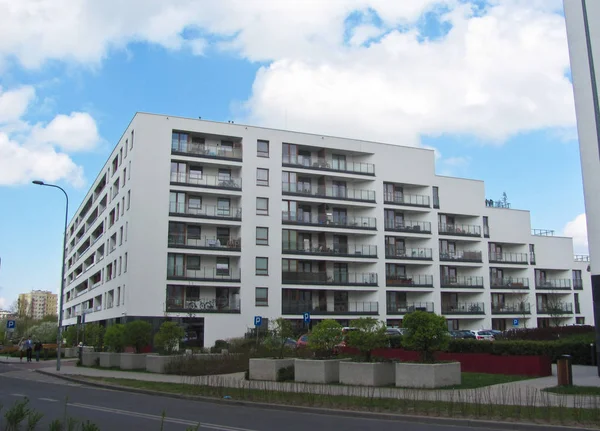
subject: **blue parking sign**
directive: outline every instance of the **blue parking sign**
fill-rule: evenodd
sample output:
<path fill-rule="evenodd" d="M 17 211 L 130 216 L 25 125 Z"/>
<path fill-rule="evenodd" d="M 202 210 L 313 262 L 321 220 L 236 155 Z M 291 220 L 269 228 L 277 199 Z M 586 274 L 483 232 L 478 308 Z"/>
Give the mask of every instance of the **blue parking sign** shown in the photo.
<path fill-rule="evenodd" d="M 16 327 L 16 321 L 14 320 L 7 320 L 6 325 L 6 329 L 9 330 L 14 330 Z"/>
<path fill-rule="evenodd" d="M 260 327 L 262 324 L 262 316 L 255 316 L 254 319 L 254 324 L 256 327 Z"/>
<path fill-rule="evenodd" d="M 513 319 L 513 326 L 517 327 L 518 325 L 519 327 L 519 319 Z"/>
<path fill-rule="evenodd" d="M 310 323 L 311 318 L 310 313 L 306 312 L 304 313 L 303 314 L 303 321 L 306 323 Z"/>

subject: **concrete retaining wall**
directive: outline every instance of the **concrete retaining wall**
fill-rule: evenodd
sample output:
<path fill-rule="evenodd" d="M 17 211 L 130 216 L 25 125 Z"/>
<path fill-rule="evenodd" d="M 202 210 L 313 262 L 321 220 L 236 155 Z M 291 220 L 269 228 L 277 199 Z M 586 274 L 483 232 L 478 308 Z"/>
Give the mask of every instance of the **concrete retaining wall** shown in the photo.
<path fill-rule="evenodd" d="M 395 384 L 397 387 L 414 388 L 439 388 L 461 384 L 461 366 L 460 362 L 430 364 L 408 363 L 399 362 L 395 364 Z"/>
<path fill-rule="evenodd" d="M 120 353 L 106 352 L 100 352 L 98 353 L 100 360 L 100 367 L 107 368 L 120 367 Z"/>
<path fill-rule="evenodd" d="M 100 364 L 96 364 L 96 360 L 100 357 L 98 352 L 85 352 L 84 350 L 82 357 L 82 365 L 85 366 L 89 366 L 87 367 L 94 366 L 98 365 Z"/>
<path fill-rule="evenodd" d="M 339 370 L 340 360 L 336 359 L 330 360 L 296 359 L 294 364 L 295 368 L 295 382 L 314 383 L 335 383 L 339 382 Z"/>
<path fill-rule="evenodd" d="M 289 367 L 290 366 L 294 366 L 294 359 L 276 359 L 258 358 L 250 359 L 249 368 L 249 380 L 256 380 L 277 381 L 277 374 L 280 369 Z"/>
<path fill-rule="evenodd" d="M 146 362 L 147 354 L 124 353 L 120 353 L 120 368 L 123 370 L 146 370 Z"/>
<path fill-rule="evenodd" d="M 369 386 L 387 386 L 395 383 L 395 369 L 393 363 L 367 363 L 344 361 L 339 364 L 339 382 L 346 385 Z"/>

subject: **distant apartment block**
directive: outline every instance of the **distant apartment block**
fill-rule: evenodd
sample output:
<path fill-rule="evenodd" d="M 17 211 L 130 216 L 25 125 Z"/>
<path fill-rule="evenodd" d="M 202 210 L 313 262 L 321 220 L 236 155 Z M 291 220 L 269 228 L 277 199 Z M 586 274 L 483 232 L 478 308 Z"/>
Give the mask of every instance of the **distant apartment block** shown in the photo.
<path fill-rule="evenodd" d="M 57 315 L 58 305 L 57 307 L 58 295 L 49 291 L 33 290 L 32 292 L 19 294 L 18 301 L 18 313 L 37 320 L 43 319 L 44 317 L 52 315 Z"/>
<path fill-rule="evenodd" d="M 219 339 L 242 336 L 253 324 L 253 316 L 262 316 L 265 322 L 282 316 L 303 330 L 302 313 L 310 313 L 313 323 L 330 317 L 345 325 L 357 317 L 375 317 L 390 326 L 401 326 L 404 315 L 416 309 L 445 315 L 449 329 L 533 327 L 560 324 L 592 323 L 589 257 L 574 256 L 572 239 L 555 236 L 552 231 L 531 229 L 529 211 L 511 209 L 507 203 L 488 198 L 483 182 L 435 175 L 435 154 L 431 150 L 233 124 L 139 113 L 132 120 L 69 224 L 65 264 L 64 325 L 76 324 L 78 315 L 86 314 L 86 322 L 109 324 L 144 318 L 156 327 L 166 318 L 181 322 L 187 329 L 187 338 L 207 347 Z"/>

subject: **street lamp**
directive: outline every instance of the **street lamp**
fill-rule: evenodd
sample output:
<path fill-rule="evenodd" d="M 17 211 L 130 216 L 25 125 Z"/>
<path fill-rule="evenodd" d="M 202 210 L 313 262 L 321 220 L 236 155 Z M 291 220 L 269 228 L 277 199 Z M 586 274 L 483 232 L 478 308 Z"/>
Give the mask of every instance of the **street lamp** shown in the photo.
<path fill-rule="evenodd" d="M 31 182 L 36 185 L 51 187 L 56 188 L 62 191 L 66 198 L 65 215 L 64 230 L 62 254 L 61 269 L 61 279 L 59 297 L 58 323 L 57 340 L 57 359 L 56 368 L 60 372 L 61 362 L 62 328 L 63 312 L 63 294 L 64 288 L 65 266 L 65 254 L 67 238 L 68 218 L 68 205 L 69 203 L 68 196 L 65 190 L 59 186 L 52 184 L 47 184 L 42 181 L 36 180 Z"/>

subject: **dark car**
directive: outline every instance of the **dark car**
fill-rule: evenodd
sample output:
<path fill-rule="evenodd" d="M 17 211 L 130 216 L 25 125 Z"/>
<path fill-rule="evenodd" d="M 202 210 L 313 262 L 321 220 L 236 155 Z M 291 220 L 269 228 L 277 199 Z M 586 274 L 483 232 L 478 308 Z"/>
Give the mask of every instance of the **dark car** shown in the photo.
<path fill-rule="evenodd" d="M 453 330 L 455 331 L 450 331 L 450 335 L 454 338 L 459 339 L 476 339 L 476 336 L 471 331 L 465 330 Z"/>

